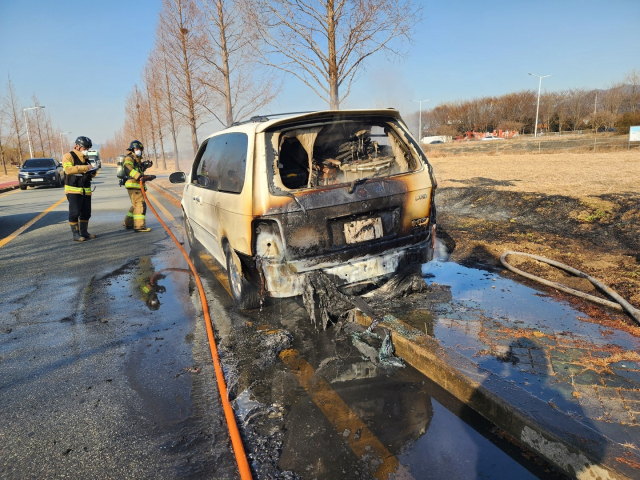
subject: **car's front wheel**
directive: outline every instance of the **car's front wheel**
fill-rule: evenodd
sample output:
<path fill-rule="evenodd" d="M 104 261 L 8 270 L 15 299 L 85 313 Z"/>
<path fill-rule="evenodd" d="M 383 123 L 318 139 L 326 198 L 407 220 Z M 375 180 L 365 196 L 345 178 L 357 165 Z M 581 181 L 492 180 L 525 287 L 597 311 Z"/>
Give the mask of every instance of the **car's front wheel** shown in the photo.
<path fill-rule="evenodd" d="M 194 234 L 189 221 L 184 211 L 183 212 L 183 224 L 185 232 L 185 236 L 191 250 L 196 251 L 200 248 L 200 244 L 196 238 Z"/>
<path fill-rule="evenodd" d="M 61 177 L 58 176 L 56 185 L 54 185 L 58 188 L 61 188 L 63 186 L 63 182 L 61 178 Z"/>
<path fill-rule="evenodd" d="M 226 260 L 227 274 L 232 295 L 236 307 L 243 310 L 247 310 L 257 308 L 260 304 L 260 300 L 257 286 L 247 280 L 237 268 L 232 255 L 231 249 L 228 245 L 225 250 Z"/>
<path fill-rule="evenodd" d="M 20 190 L 26 190 L 27 188 L 27 186 L 20 186 L 20 188 L 19 186 Z"/>

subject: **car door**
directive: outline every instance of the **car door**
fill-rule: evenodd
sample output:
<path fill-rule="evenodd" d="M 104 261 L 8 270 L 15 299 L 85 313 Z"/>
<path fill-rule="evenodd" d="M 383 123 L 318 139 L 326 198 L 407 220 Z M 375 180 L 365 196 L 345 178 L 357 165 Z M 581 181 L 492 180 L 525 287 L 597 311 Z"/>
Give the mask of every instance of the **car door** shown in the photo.
<path fill-rule="evenodd" d="M 212 200 L 208 197 L 215 194 L 216 185 L 215 176 L 216 167 L 215 160 L 212 154 L 213 145 L 209 139 L 201 145 L 192 168 L 191 182 L 186 186 L 184 194 L 184 200 L 185 212 L 196 239 L 210 252 L 215 236 L 210 227 L 208 217 L 212 214 L 208 206 Z"/>

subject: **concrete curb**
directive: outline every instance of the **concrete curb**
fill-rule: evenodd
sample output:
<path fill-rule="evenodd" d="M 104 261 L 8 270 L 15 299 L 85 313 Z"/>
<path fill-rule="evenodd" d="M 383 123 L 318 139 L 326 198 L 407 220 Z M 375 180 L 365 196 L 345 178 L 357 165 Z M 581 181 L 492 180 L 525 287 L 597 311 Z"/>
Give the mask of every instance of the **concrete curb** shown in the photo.
<path fill-rule="evenodd" d="M 20 187 L 17 185 L 12 185 L 14 186 L 5 187 L 1 187 L 0 189 L 0 193 L 2 193 L 13 190 L 17 189 Z"/>
<path fill-rule="evenodd" d="M 483 416 L 561 470 L 578 479 L 631 479 L 640 477 L 640 456 L 636 450 L 632 450 L 612 441 L 597 431 L 576 421 L 546 402 L 535 397 L 514 384 L 495 374 L 481 369 L 467 358 L 449 348 L 443 347 L 435 339 L 397 319 L 389 320 L 387 316 L 380 325 L 390 330 L 397 355 Z M 357 319 L 360 324 L 367 326 L 372 322 L 368 317 L 358 311 Z"/>

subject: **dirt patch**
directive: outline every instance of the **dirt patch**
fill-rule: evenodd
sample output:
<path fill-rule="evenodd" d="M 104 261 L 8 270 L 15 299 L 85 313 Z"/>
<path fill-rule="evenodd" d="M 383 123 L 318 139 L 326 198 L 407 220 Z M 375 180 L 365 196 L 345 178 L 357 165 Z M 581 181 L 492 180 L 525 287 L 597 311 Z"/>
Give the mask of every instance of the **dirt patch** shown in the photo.
<path fill-rule="evenodd" d="M 445 243 L 455 261 L 472 265 L 483 264 L 489 267 L 502 270 L 498 257 L 507 249 L 539 255 L 565 263 L 598 279 L 615 290 L 636 307 L 640 306 L 640 186 L 640 152 L 624 152 L 619 154 L 583 155 L 564 155 L 561 163 L 557 155 L 498 157 L 475 157 L 436 159 L 432 162 L 440 183 L 435 201 L 438 207 L 438 235 Z M 589 283 L 535 260 L 510 258 L 511 262 L 526 271 L 589 293 L 595 293 Z M 607 323 L 611 320 L 602 309 L 571 299 L 586 314 Z M 552 296 L 568 297 L 553 291 Z"/>

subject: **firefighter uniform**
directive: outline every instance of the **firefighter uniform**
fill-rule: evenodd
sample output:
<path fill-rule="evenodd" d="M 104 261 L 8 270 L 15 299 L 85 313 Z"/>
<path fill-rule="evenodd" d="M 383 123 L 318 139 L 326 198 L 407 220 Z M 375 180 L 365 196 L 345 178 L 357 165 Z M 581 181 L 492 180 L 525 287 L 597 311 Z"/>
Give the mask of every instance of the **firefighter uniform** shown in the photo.
<path fill-rule="evenodd" d="M 78 241 L 82 241 L 96 237 L 88 233 L 88 223 L 91 216 L 91 179 L 96 176 L 96 172 L 90 173 L 85 173 L 92 168 L 83 155 L 72 151 L 67 153 L 63 157 L 63 165 L 65 173 L 65 193 L 69 203 L 69 221 L 73 235 L 74 240 Z"/>
<path fill-rule="evenodd" d="M 127 229 L 142 230 L 146 230 L 146 203 L 140 187 L 140 177 L 144 176 L 140 162 L 133 153 L 128 153 L 125 157 L 123 162 L 126 178 L 125 186 L 129 194 L 132 206 L 130 207 L 129 211 L 125 217 L 123 225 Z M 146 192 L 146 184 L 144 187 Z"/>

